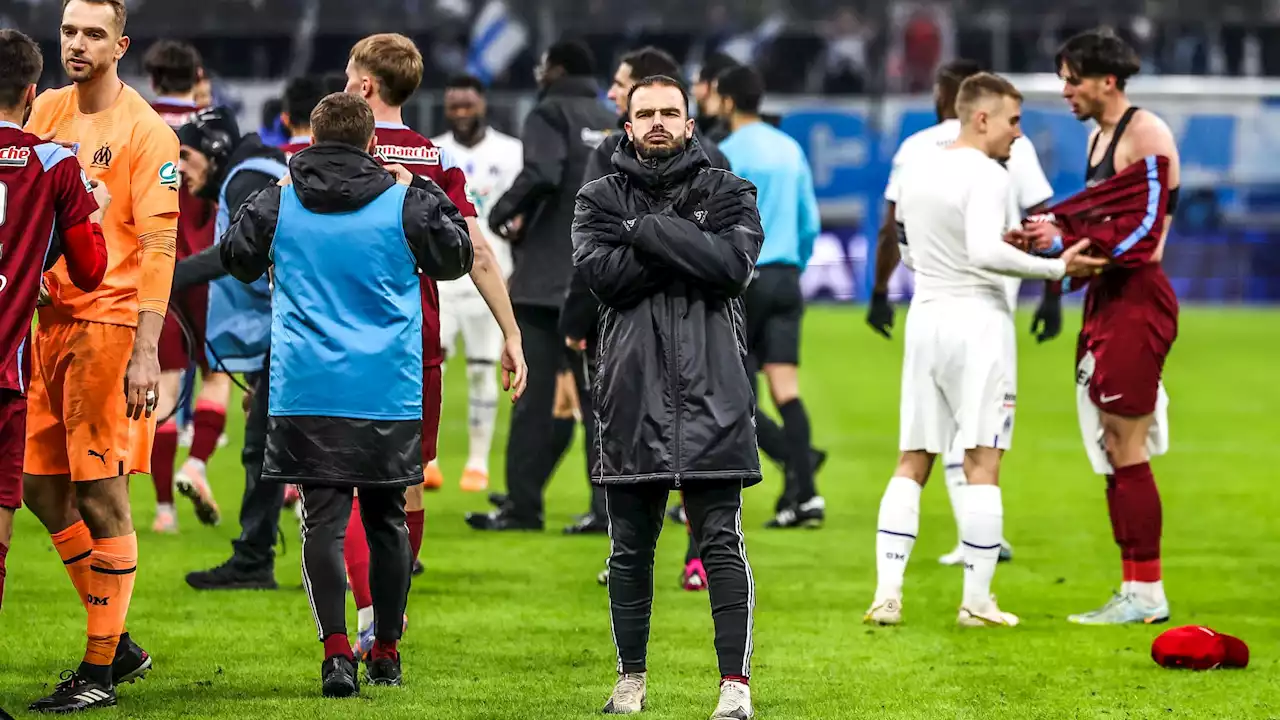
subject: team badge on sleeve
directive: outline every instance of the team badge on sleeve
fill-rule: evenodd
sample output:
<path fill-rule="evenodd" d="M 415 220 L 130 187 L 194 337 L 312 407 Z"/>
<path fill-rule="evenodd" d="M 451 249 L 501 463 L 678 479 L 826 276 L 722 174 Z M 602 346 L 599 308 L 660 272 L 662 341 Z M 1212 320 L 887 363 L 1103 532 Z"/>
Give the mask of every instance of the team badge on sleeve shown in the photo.
<path fill-rule="evenodd" d="M 179 175 L 177 165 L 172 162 L 167 162 L 159 169 L 159 179 L 161 187 L 166 187 L 176 191 L 179 184 Z"/>

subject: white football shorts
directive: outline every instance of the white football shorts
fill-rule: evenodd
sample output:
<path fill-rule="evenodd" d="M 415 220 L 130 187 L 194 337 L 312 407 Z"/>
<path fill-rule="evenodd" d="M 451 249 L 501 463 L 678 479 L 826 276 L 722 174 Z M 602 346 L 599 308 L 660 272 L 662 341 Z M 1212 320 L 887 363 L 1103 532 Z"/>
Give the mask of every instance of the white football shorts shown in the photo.
<path fill-rule="evenodd" d="M 990 298 L 952 298 L 912 304 L 906 321 L 900 416 L 900 449 L 944 453 L 954 445 L 958 448 L 992 447 L 1007 450 L 1011 447 L 1016 406 L 1016 354 L 1014 322 L 1006 307 Z"/>

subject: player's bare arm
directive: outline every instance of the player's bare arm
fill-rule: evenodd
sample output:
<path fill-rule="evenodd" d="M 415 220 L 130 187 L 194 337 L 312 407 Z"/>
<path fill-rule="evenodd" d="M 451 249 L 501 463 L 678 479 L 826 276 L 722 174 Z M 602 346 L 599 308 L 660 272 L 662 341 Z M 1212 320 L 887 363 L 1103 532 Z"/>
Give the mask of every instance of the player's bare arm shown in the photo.
<path fill-rule="evenodd" d="M 503 333 L 505 341 L 501 359 L 503 388 L 512 393 L 512 402 L 516 401 L 523 394 L 527 381 L 527 367 L 523 353 L 522 337 L 516 321 L 508 290 L 492 248 L 475 217 L 467 217 L 466 221 L 474 250 L 474 260 L 470 277 Z"/>
<path fill-rule="evenodd" d="M 1136 115 L 1130 128 L 1121 138 L 1116 151 L 1116 168 L 1121 170 L 1149 156 L 1164 156 L 1169 158 L 1169 188 L 1175 189 L 1180 187 L 1180 158 L 1173 134 L 1165 122 L 1152 112 L 1142 109 Z M 1152 256 L 1152 261 L 1158 263 L 1162 260 L 1166 240 L 1173 217 L 1168 215 L 1163 227 L 1159 244 Z"/>

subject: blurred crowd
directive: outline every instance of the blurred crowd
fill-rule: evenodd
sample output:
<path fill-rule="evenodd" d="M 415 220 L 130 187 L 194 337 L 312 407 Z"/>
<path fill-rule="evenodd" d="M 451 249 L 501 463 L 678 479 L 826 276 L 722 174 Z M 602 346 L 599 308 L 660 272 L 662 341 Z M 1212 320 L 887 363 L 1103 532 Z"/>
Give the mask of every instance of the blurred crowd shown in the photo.
<path fill-rule="evenodd" d="M 720 49 L 761 69 L 771 90 L 782 93 L 844 94 L 927 91 L 936 65 L 944 57 L 965 56 L 1007 73 L 1048 72 L 1052 49 L 1077 30 L 1108 23 L 1143 53 L 1144 73 L 1280 77 L 1280 0 L 1068 0 L 1050 5 L 1029 0 L 894 0 L 888 3 L 871 0 L 649 0 L 545 0 L 501 3 L 491 0 L 130 0 L 132 36 L 143 44 L 178 28 L 225 77 L 268 78 L 338 70 L 355 38 L 390 27 L 412 36 L 428 57 L 428 85 L 465 69 L 483 29 L 477 21 L 488 5 L 501 4 L 503 20 L 527 28 L 530 40 L 493 76 L 494 87 L 525 91 L 533 87 L 532 69 L 543 38 L 574 34 L 585 40 L 602 60 L 614 58 L 619 48 L 658 44 L 695 70 L 705 56 Z M 61 0 L 0 0 L 0 26 L 22 28 L 52 46 Z"/>

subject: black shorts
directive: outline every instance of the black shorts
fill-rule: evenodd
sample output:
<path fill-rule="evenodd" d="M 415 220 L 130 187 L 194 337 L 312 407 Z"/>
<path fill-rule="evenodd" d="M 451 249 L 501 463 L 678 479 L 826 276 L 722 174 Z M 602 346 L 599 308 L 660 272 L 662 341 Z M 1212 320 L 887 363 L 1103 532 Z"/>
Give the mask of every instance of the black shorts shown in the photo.
<path fill-rule="evenodd" d="M 770 364 L 799 365 L 801 323 L 804 311 L 804 302 L 800 284 L 800 269 L 790 265 L 765 265 L 757 268 L 758 272 L 746 291 L 745 302 L 748 352 L 758 367 Z"/>

